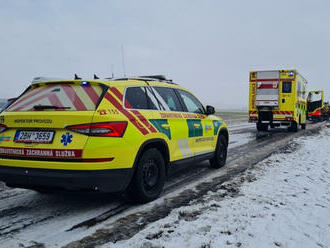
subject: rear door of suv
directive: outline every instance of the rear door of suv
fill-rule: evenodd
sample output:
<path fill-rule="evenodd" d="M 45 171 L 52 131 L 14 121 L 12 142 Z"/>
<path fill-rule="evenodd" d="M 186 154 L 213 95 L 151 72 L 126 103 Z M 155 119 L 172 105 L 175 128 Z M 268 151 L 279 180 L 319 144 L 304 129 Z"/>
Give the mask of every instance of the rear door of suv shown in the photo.
<path fill-rule="evenodd" d="M 187 136 L 188 130 L 186 123 L 182 116 L 183 107 L 180 102 L 178 97 L 172 88 L 166 87 L 151 86 L 145 85 L 147 86 L 130 86 L 126 88 L 124 107 L 129 110 L 141 113 L 145 118 L 145 123 L 152 124 L 149 128 L 150 132 L 149 138 L 163 138 L 167 143 L 169 148 L 170 160 L 172 161 L 194 156 L 189 148 Z"/>

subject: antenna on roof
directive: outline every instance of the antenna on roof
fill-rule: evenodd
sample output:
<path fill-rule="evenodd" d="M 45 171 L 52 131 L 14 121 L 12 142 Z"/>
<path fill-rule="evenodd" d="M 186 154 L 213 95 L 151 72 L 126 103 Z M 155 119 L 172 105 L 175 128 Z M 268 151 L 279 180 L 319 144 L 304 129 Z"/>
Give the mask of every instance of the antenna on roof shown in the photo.
<path fill-rule="evenodd" d="M 126 70 L 125 66 L 124 53 L 124 48 L 122 44 L 121 47 L 121 51 L 122 59 L 123 73 L 124 77 L 126 77 Z"/>
<path fill-rule="evenodd" d="M 74 78 L 76 80 L 78 80 L 83 79 L 81 78 L 76 74 L 75 73 Z"/>
<path fill-rule="evenodd" d="M 113 79 L 114 77 L 114 66 L 115 65 L 111 64 L 111 73 Z"/>
<path fill-rule="evenodd" d="M 95 73 L 94 75 L 94 79 L 99 79 L 99 78 Z"/>

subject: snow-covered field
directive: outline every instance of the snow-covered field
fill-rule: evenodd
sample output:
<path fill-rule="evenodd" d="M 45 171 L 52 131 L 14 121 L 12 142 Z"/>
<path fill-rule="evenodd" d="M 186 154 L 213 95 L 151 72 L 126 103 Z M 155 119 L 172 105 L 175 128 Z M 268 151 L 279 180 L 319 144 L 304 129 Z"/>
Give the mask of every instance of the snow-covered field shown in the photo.
<path fill-rule="evenodd" d="M 198 248 L 215 247 L 249 247 L 253 248 L 282 247 L 312 248 L 317 247 L 325 248 L 330 246 L 330 129 L 324 129 L 320 134 L 312 136 L 305 136 L 296 139 L 284 149 L 268 158 L 234 179 L 223 184 L 218 191 L 210 192 L 201 200 L 191 203 L 189 207 L 183 207 L 173 210 L 170 215 L 165 218 L 153 223 L 130 239 L 113 244 L 106 244 L 101 247 L 192 247 Z"/>

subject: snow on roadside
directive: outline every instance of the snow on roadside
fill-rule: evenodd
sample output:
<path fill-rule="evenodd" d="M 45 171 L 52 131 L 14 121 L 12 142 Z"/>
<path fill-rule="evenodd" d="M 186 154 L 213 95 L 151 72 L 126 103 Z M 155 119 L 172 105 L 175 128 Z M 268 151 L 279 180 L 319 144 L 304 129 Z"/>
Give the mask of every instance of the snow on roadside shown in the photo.
<path fill-rule="evenodd" d="M 323 130 L 320 135 L 303 137 L 297 139 L 281 153 L 275 154 L 244 173 L 240 176 L 220 186 L 220 189 L 209 193 L 202 199 L 191 203 L 189 207 L 184 207 L 174 210 L 169 216 L 150 225 L 130 239 L 113 244 L 106 244 L 101 247 L 194 247 L 198 248 L 217 247 L 241 247 L 248 248 L 286 247 L 308 248 L 319 247 L 323 248 L 330 247 L 330 156 L 329 152 L 330 142 L 330 130 Z"/>

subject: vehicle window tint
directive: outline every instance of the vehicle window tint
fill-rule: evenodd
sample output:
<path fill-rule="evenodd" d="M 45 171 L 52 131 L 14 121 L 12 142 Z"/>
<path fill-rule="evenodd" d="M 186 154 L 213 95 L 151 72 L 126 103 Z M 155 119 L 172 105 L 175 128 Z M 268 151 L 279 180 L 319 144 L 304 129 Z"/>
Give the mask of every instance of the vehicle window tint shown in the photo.
<path fill-rule="evenodd" d="M 199 102 L 199 100 L 188 92 L 182 90 L 178 90 L 179 93 L 186 107 L 188 112 L 204 114 L 205 113 L 203 105 Z"/>
<path fill-rule="evenodd" d="M 53 84 L 42 85 L 38 87 L 34 86 L 28 90 L 16 100 L 13 104 L 8 107 L 6 111 L 38 111 L 42 110 L 47 111 L 86 111 L 95 110 L 98 103 L 102 94 L 104 88 L 99 85 L 90 84 L 86 85 L 66 83 L 51 83 Z"/>
<path fill-rule="evenodd" d="M 124 104 L 126 108 L 135 109 L 158 109 L 150 98 L 150 92 L 148 93 L 146 89 L 146 87 L 129 87 L 126 89 L 125 100 L 125 104 Z"/>
<path fill-rule="evenodd" d="M 164 107 L 164 110 L 177 111 L 183 111 L 182 105 L 181 104 L 174 90 L 175 89 L 163 87 L 153 87 L 154 91 L 155 89 L 155 94 L 159 100 L 161 105 Z"/>
<path fill-rule="evenodd" d="M 282 82 L 282 93 L 291 93 L 292 89 L 291 91 L 292 86 L 291 82 Z"/>

